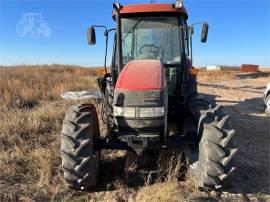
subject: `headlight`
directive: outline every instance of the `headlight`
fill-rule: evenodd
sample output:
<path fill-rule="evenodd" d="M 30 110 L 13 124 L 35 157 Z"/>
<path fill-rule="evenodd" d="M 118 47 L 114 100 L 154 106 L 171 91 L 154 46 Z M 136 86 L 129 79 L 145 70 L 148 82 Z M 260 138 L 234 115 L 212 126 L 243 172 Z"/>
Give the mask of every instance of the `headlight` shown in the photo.
<path fill-rule="evenodd" d="M 139 111 L 138 116 L 140 118 L 155 117 L 160 117 L 164 116 L 165 112 L 164 114 L 164 107 L 155 107 L 151 108 L 138 108 L 138 113 Z"/>
<path fill-rule="evenodd" d="M 135 113 L 136 109 L 135 107 L 118 107 L 114 106 L 113 110 L 114 116 L 117 116 L 115 117 L 120 116 L 133 118 L 135 117 Z"/>
<path fill-rule="evenodd" d="M 122 107 L 114 106 L 114 116 L 117 117 L 121 117 L 138 118 L 144 118 L 161 117 L 165 115 L 165 113 L 164 106 L 160 107 Z"/>

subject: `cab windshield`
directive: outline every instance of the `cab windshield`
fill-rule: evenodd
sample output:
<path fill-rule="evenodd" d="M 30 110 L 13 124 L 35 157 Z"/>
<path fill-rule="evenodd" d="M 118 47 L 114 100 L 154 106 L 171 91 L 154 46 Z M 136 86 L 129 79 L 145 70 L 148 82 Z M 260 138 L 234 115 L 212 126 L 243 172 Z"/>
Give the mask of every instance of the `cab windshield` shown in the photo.
<path fill-rule="evenodd" d="M 122 18 L 121 24 L 122 34 L 122 54 L 123 64 L 127 64 L 130 60 L 139 59 L 160 59 L 163 64 L 181 64 L 180 39 L 179 18 L 175 17 L 150 17 L 148 18 Z"/>

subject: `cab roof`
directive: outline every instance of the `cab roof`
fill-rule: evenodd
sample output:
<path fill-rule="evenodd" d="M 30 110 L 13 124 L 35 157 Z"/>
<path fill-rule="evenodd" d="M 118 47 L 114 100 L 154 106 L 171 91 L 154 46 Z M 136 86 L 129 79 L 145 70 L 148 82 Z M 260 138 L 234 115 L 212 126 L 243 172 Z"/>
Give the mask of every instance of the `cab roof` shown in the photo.
<path fill-rule="evenodd" d="M 151 14 L 160 14 L 164 13 L 168 14 L 183 15 L 187 20 L 188 16 L 187 12 L 185 8 L 186 7 L 176 8 L 175 8 L 174 4 L 133 4 L 129 5 L 121 6 L 119 11 L 120 13 L 120 15 L 126 15 L 124 16 L 132 15 Z"/>

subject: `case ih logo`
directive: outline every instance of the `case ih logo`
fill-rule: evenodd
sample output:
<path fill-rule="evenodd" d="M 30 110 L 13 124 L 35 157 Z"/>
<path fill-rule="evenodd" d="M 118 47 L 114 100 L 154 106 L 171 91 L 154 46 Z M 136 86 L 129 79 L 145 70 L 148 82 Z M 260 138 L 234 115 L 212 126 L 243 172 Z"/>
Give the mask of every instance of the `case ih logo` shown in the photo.
<path fill-rule="evenodd" d="M 51 35 L 51 30 L 45 21 L 43 21 L 42 16 L 40 13 L 24 13 L 22 17 L 18 23 L 16 27 L 16 32 L 20 37 L 24 37 L 29 36 L 32 38 L 36 39 L 42 36 L 45 37 L 50 37 Z"/>

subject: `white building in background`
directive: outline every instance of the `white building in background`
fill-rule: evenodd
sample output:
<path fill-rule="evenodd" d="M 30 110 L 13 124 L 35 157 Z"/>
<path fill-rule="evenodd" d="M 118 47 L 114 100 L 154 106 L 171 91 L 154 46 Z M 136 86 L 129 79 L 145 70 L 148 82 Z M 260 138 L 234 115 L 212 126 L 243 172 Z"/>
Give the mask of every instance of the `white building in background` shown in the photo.
<path fill-rule="evenodd" d="M 210 65 L 206 67 L 206 70 L 215 70 L 219 71 L 223 70 L 238 71 L 240 70 L 240 67 L 238 66 L 232 66 L 218 65 Z"/>
<path fill-rule="evenodd" d="M 221 66 L 217 65 L 210 65 L 205 68 L 208 70 L 221 70 Z"/>

